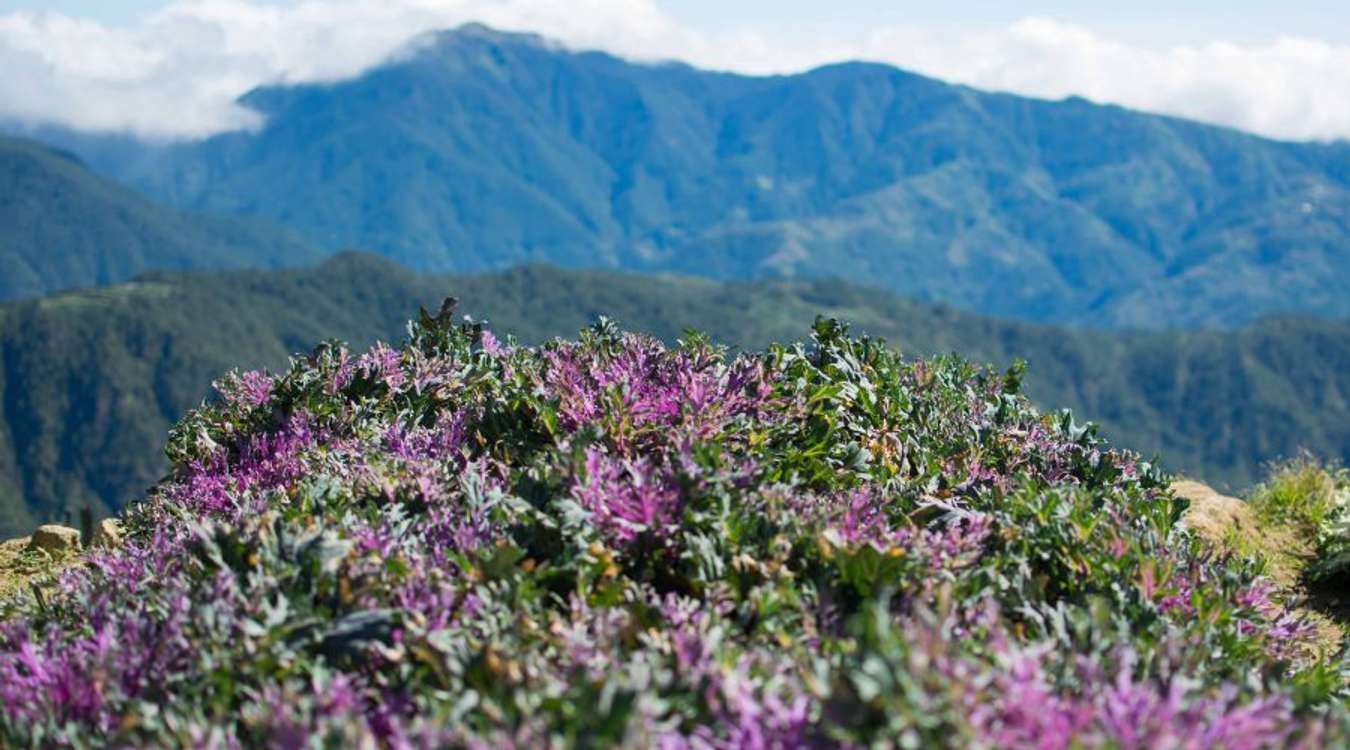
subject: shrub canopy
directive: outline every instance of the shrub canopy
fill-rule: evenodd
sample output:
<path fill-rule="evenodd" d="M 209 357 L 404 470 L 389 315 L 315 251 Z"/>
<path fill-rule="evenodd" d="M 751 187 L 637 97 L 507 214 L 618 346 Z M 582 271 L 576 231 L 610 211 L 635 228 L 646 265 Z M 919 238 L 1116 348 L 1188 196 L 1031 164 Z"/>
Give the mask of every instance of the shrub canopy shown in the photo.
<path fill-rule="evenodd" d="M 809 343 L 735 357 L 693 334 L 672 348 L 601 321 L 574 341 L 516 348 L 473 322 L 454 323 L 451 305 L 412 324 L 402 349 L 378 345 L 359 357 L 329 342 L 282 374 L 235 373 L 219 382 L 220 398 L 188 415 L 169 436 L 172 474 L 126 515 L 127 544 L 94 554 L 45 595 L 11 602 L 0 632 L 0 735 L 9 743 L 255 745 L 515 746 L 620 744 L 663 747 L 922 746 L 1254 747 L 1344 738 L 1344 675 L 1299 648 L 1305 628 L 1249 563 L 1213 557 L 1175 525 L 1184 508 L 1151 465 L 1106 447 L 1068 414 L 1038 414 L 1019 393 L 1020 368 L 998 373 L 951 358 L 907 362 L 876 340 L 851 338 L 839 323 L 818 320 Z"/>

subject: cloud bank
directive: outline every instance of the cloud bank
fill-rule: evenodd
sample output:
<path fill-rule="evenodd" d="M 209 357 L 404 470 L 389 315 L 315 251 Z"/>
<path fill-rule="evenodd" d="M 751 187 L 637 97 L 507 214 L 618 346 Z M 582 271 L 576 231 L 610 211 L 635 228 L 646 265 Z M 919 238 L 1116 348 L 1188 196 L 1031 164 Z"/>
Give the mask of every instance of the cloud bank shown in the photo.
<path fill-rule="evenodd" d="M 1045 18 L 1029 18 L 998 28 L 884 26 L 849 36 L 788 35 L 735 27 L 711 31 L 684 26 L 649 0 L 307 0 L 283 7 L 240 0 L 180 0 L 130 26 L 115 28 L 51 13 L 14 13 L 0 17 L 0 117 L 32 124 L 51 123 L 87 130 L 122 131 L 150 137 L 189 138 L 259 125 L 258 114 L 237 105 L 236 98 L 257 85 L 325 81 L 356 75 L 395 54 L 418 34 L 477 20 L 502 29 L 535 31 L 578 49 L 601 49 L 635 60 L 680 59 L 702 67 L 753 73 L 791 72 L 830 62 L 857 58 L 885 62 L 944 79 L 984 88 L 1050 98 L 1073 95 L 1235 127 L 1282 139 L 1350 139 L 1350 46 L 1297 37 L 1245 45 L 1222 41 L 1196 46 L 1149 48 L 1115 41 L 1088 29 Z"/>

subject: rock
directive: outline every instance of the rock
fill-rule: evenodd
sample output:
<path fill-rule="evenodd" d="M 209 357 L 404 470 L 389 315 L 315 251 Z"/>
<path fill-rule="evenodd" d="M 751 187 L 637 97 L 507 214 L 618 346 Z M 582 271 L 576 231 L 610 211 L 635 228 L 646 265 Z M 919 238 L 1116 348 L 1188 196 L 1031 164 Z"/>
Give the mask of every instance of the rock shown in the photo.
<path fill-rule="evenodd" d="M 92 535 L 91 548 L 112 549 L 121 546 L 123 535 L 121 525 L 117 520 L 109 518 L 101 521 L 96 525 Z"/>
<path fill-rule="evenodd" d="M 1297 581 L 1299 565 L 1295 558 L 1310 552 L 1305 541 L 1296 538 L 1288 529 L 1263 525 L 1245 501 L 1220 494 L 1205 484 L 1189 480 L 1181 480 L 1170 485 L 1174 494 L 1190 501 L 1190 506 L 1180 522 L 1203 541 L 1217 549 L 1242 555 L 1260 554 L 1268 561 L 1266 575 L 1281 586 L 1291 586 Z"/>
<path fill-rule="evenodd" d="M 53 524 L 40 526 L 33 534 L 29 543 L 29 549 L 45 551 L 54 557 L 60 558 L 78 552 L 81 548 L 81 534 L 79 530 L 64 526 Z"/>
<path fill-rule="evenodd" d="M 1190 501 L 1190 505 L 1182 520 L 1183 524 L 1202 538 L 1212 543 L 1221 543 L 1229 530 L 1251 532 L 1257 529 L 1256 521 L 1246 503 L 1238 498 L 1222 495 L 1203 483 L 1189 480 L 1179 480 L 1170 485 L 1174 494 Z"/>

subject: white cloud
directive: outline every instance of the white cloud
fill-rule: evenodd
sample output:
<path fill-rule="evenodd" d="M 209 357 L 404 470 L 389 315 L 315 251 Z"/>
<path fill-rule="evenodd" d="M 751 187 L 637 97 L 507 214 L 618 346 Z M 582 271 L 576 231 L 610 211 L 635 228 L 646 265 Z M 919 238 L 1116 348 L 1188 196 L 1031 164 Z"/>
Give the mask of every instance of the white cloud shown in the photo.
<path fill-rule="evenodd" d="M 1003 30 L 966 34 L 953 44 L 894 30 L 879 30 L 870 36 L 865 46 L 881 59 L 935 73 L 941 77 L 982 87 L 1053 98 L 1074 94 L 1100 101 L 1227 125 L 1275 137 L 1298 139 L 1350 138 L 1350 45 L 1338 45 L 1316 40 L 1284 37 L 1256 46 L 1217 41 L 1203 45 L 1151 49 L 1114 42 L 1085 29 L 1046 19 L 1033 18 L 1020 21 Z"/>
<path fill-rule="evenodd" d="M 1071 94 L 1238 127 L 1276 137 L 1318 139 L 1350 137 L 1350 46 L 1290 37 L 1246 46 L 1220 41 L 1198 46 L 1153 48 L 1114 41 L 1085 28 L 1036 17 L 998 28 L 892 26 L 833 36 L 734 28 L 707 31 L 682 25 L 649 0 L 308 0 L 283 6 L 238 0 L 179 0 L 130 28 L 112 28 L 55 14 L 14 13 L 0 18 L 0 116 L 31 122 L 52 122 L 84 129 L 129 131 L 150 136 L 191 137 L 258 124 L 257 115 L 234 104 L 237 96 L 265 83 L 332 80 L 356 74 L 386 59 L 419 33 L 476 20 L 505 29 L 537 31 L 575 48 L 597 48 L 635 59 L 682 59 L 698 65 L 754 73 L 795 71 L 826 62 L 859 58 L 888 62 L 944 79 L 1035 96 L 1059 97 Z"/>

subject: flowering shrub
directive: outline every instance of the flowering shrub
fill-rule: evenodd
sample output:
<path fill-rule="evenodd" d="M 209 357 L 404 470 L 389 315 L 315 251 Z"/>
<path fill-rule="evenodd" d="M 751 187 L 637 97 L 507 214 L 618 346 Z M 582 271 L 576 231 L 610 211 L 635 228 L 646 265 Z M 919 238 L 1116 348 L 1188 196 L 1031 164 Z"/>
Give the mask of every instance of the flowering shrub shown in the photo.
<path fill-rule="evenodd" d="M 173 474 L 126 514 L 128 542 L 65 574 L 54 594 L 10 603 L 0 626 L 0 737 L 6 746 L 83 745 L 518 747 L 622 744 L 668 748 L 859 746 L 1246 748 L 1345 741 L 1344 677 L 1334 662 L 1298 662 L 1303 626 L 1249 563 L 1213 557 L 1175 527 L 1182 508 L 1150 464 L 1108 448 L 1066 414 L 1038 414 L 1019 393 L 1020 370 L 999 374 L 950 358 L 906 363 L 876 340 L 850 338 L 840 324 L 818 321 L 810 343 L 734 358 L 696 336 L 672 348 L 601 322 L 572 342 L 519 348 L 470 323 L 452 324 L 448 307 L 413 324 L 403 349 L 378 346 L 360 357 L 327 343 L 282 374 L 235 374 L 221 381 L 221 398 L 187 416 L 169 435 Z"/>

